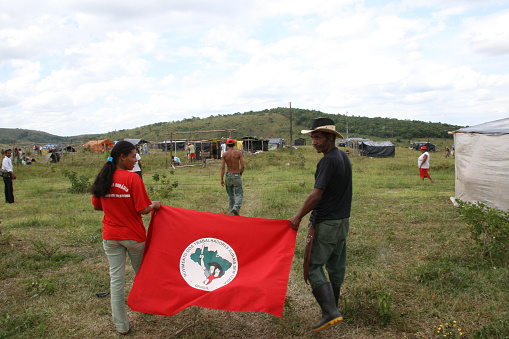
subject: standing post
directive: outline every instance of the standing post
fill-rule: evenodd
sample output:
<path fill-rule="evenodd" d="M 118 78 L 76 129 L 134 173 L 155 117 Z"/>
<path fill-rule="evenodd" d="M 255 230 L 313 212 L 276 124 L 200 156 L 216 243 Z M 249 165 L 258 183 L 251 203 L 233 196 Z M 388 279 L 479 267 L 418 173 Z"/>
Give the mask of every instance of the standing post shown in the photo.
<path fill-rule="evenodd" d="M 348 134 L 348 112 L 346 112 L 346 135 L 347 141 L 349 137 Z"/>
<path fill-rule="evenodd" d="M 289 103 L 290 113 L 290 148 L 293 144 L 293 132 L 292 127 L 293 123 L 292 119 L 292 115 L 291 102 Z"/>

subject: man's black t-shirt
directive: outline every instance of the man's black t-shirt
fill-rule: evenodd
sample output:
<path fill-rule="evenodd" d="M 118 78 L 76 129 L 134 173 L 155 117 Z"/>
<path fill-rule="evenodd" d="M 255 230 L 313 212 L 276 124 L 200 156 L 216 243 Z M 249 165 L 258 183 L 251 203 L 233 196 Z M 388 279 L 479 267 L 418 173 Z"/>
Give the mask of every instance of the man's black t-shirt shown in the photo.
<path fill-rule="evenodd" d="M 352 173 L 350 161 L 346 153 L 335 147 L 321 159 L 317 165 L 315 176 L 315 183 L 314 187 L 325 190 L 318 204 L 313 211 L 312 219 L 318 222 L 326 220 L 334 220 L 348 218 L 350 217 L 352 194 Z"/>

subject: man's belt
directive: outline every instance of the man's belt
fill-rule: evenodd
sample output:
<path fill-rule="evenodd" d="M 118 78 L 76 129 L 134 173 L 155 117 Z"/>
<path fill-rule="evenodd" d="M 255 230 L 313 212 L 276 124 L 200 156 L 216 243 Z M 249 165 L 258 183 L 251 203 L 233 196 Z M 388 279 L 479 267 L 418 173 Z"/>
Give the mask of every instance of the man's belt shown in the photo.
<path fill-rule="evenodd" d="M 312 251 L 312 247 L 315 236 L 316 228 L 317 228 L 316 221 L 316 217 L 312 217 L 313 221 L 310 224 L 308 229 L 308 233 L 306 239 L 306 245 L 304 253 L 303 270 L 304 280 L 308 285 L 308 280 L 309 268 Z"/>

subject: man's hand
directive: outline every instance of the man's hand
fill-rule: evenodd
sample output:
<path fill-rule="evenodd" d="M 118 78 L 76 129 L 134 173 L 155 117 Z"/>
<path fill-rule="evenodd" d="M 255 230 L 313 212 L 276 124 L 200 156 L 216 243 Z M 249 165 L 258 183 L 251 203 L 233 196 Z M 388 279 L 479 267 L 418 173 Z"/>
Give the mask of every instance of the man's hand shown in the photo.
<path fill-rule="evenodd" d="M 290 227 L 296 230 L 298 230 L 299 229 L 300 223 L 302 219 L 297 215 L 296 215 L 289 219 L 290 223 Z"/>

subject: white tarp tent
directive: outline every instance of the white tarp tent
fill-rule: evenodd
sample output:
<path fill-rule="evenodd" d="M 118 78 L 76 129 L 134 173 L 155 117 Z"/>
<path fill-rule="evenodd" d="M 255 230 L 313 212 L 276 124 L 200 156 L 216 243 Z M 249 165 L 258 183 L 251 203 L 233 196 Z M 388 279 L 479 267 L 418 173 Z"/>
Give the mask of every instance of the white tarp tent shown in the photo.
<path fill-rule="evenodd" d="M 455 162 L 456 175 L 455 186 L 455 194 L 457 199 L 469 202 L 485 201 L 488 206 L 502 210 L 509 210 L 509 118 L 497 120 L 478 125 L 460 129 L 450 133 L 454 134 Z"/>

